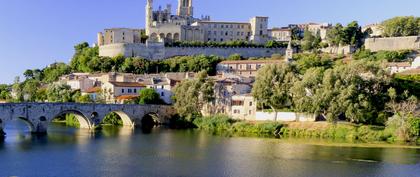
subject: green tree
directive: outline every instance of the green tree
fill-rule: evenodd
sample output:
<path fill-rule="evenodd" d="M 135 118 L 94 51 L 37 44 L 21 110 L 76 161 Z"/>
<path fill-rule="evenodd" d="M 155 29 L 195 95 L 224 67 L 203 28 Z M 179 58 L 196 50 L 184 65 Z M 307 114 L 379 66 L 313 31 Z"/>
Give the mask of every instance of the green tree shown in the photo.
<path fill-rule="evenodd" d="M 139 104 L 163 104 L 164 102 L 164 101 L 160 99 L 160 96 L 154 89 L 148 88 L 144 89 L 142 89 L 139 94 L 140 95 L 139 100 Z"/>
<path fill-rule="evenodd" d="M 207 75 L 205 71 L 203 71 L 198 74 L 199 76 L 197 79 L 185 80 L 176 86 L 174 90 L 174 95 L 173 99 L 175 102 L 174 106 L 180 116 L 185 118 L 186 120 L 191 121 L 195 118 L 201 116 L 201 110 L 203 106 L 210 101 L 214 100 L 214 80 L 207 79 Z"/>
<path fill-rule="evenodd" d="M 390 128 L 395 129 L 395 134 L 399 140 L 410 141 L 414 137 L 419 135 L 419 129 L 418 122 L 419 122 L 418 118 L 414 117 L 414 113 L 416 109 L 418 104 L 418 99 L 414 96 L 408 96 L 407 92 L 404 93 L 404 98 L 402 101 L 398 101 L 397 94 L 396 90 L 394 88 L 390 88 L 388 91 L 389 96 L 391 100 L 387 104 L 387 108 L 394 114 L 387 122 L 387 127 Z"/>
<path fill-rule="evenodd" d="M 296 79 L 296 75 L 292 66 L 288 64 L 281 64 L 279 65 L 267 65 L 262 68 L 258 71 L 258 74 L 252 90 L 252 94 L 257 101 L 264 106 L 269 106 L 276 114 L 278 110 L 284 108 L 292 108 L 292 96 L 289 91 Z M 275 119 L 277 121 L 277 113 Z"/>
<path fill-rule="evenodd" d="M 41 85 L 39 81 L 31 79 L 32 80 L 27 80 L 23 83 L 22 84 L 22 91 L 24 96 L 24 100 L 32 102 L 37 101 L 38 95 L 36 94 L 40 93 L 37 91 L 40 89 L 38 89 Z"/>
<path fill-rule="evenodd" d="M 316 40 L 316 38 L 312 33 L 311 31 L 307 30 L 305 30 L 304 35 L 302 42 L 302 49 L 305 51 L 311 51 L 315 48 L 314 44 Z"/>
<path fill-rule="evenodd" d="M 47 92 L 47 97 L 49 102 L 72 102 L 73 92 L 70 86 L 63 84 L 58 84 L 54 83 L 49 86 Z"/>
<path fill-rule="evenodd" d="M 416 36 L 420 34 L 420 17 L 408 16 L 404 16 L 400 17 L 397 17 L 390 19 L 387 20 L 382 23 L 383 31 L 383 35 L 386 37 L 390 37 L 411 36 Z"/>
<path fill-rule="evenodd" d="M 47 83 L 51 83 L 58 80 L 59 77 L 70 73 L 71 71 L 71 69 L 67 64 L 63 63 L 55 63 L 43 69 L 43 82 Z"/>

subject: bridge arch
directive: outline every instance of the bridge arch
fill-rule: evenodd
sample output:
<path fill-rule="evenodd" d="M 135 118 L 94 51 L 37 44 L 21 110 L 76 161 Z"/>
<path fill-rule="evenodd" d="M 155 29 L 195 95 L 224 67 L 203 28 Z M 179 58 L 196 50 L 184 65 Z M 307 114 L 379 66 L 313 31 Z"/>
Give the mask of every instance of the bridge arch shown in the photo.
<path fill-rule="evenodd" d="M 35 132 L 35 130 L 36 130 L 34 125 L 28 118 L 22 117 L 18 117 L 18 120 L 26 124 L 29 129 L 30 132 Z"/>
<path fill-rule="evenodd" d="M 134 122 L 130 116 L 126 113 L 122 111 L 112 111 L 106 114 L 107 115 L 108 115 L 112 113 L 114 113 L 118 115 L 121 119 L 123 124 L 123 126 L 129 127 L 133 127 L 135 123 Z"/>
<path fill-rule="evenodd" d="M 93 128 L 92 125 L 92 123 L 89 118 L 80 111 L 76 110 L 64 110 L 66 111 L 62 111 L 53 117 L 53 119 L 57 117 L 59 117 L 68 114 L 73 114 L 76 118 L 78 121 L 80 125 L 80 128 L 84 128 L 89 129 Z M 95 114 L 93 112 L 91 116 Z"/>

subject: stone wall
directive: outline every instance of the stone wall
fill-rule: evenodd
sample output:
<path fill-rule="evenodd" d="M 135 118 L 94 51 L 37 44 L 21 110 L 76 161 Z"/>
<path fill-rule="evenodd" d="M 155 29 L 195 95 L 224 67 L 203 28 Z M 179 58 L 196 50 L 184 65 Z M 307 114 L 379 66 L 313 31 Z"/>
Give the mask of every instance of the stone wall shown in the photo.
<path fill-rule="evenodd" d="M 374 52 L 382 50 L 392 51 L 395 50 L 403 50 L 408 49 L 415 50 L 420 49 L 420 36 L 410 36 L 408 37 L 400 37 L 380 38 L 369 38 L 365 40 L 365 45 L 366 49 L 368 49 Z"/>
<path fill-rule="evenodd" d="M 344 46 L 334 46 L 321 49 L 321 51 L 325 53 L 336 54 L 342 54 L 344 55 L 354 53 L 356 50 L 357 49 L 353 46 L 348 45 Z"/>
<path fill-rule="evenodd" d="M 305 122 L 315 122 L 316 120 L 315 116 L 313 115 L 301 113 L 289 112 L 277 112 L 277 121 L 292 122 L 292 121 Z M 259 121 L 274 121 L 275 117 L 275 113 L 273 112 L 256 112 L 256 120 Z"/>
<path fill-rule="evenodd" d="M 233 54 L 239 54 L 242 56 L 247 58 L 252 57 L 270 57 L 274 54 L 279 54 L 284 55 L 286 48 L 232 48 L 210 47 L 166 47 L 161 43 L 154 43 L 142 44 L 138 43 L 130 44 L 122 44 L 115 44 L 100 46 L 99 49 L 99 55 L 104 56 L 113 57 L 119 55 L 123 55 L 127 57 L 139 57 L 151 60 L 160 60 L 170 58 L 175 56 L 179 56 L 206 55 L 214 55 L 222 57 L 227 57 Z"/>

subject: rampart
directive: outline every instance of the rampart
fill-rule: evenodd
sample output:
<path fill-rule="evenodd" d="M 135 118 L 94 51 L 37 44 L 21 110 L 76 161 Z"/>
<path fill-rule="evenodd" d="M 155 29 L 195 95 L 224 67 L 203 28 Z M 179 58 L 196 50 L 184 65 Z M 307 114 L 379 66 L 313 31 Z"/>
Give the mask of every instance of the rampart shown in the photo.
<path fill-rule="evenodd" d="M 226 58 L 233 54 L 239 54 L 242 56 L 247 58 L 252 57 L 270 57 L 274 54 L 279 54 L 284 55 L 286 48 L 262 48 L 244 47 L 240 48 L 234 47 L 166 47 L 160 43 L 145 44 L 135 43 L 121 43 L 119 44 L 113 44 L 101 46 L 99 48 L 99 55 L 104 56 L 113 57 L 118 55 L 122 55 L 126 57 L 139 57 L 151 60 L 161 60 L 169 58 L 176 56 L 180 56 L 207 55 L 214 55 Z"/>
<path fill-rule="evenodd" d="M 406 37 L 400 37 L 380 38 L 369 38 L 365 40 L 365 45 L 366 49 L 368 49 L 374 52 L 382 50 L 392 51 L 399 50 L 407 50 L 407 49 L 411 50 L 415 50 L 420 49 L 420 36 L 410 36 Z"/>

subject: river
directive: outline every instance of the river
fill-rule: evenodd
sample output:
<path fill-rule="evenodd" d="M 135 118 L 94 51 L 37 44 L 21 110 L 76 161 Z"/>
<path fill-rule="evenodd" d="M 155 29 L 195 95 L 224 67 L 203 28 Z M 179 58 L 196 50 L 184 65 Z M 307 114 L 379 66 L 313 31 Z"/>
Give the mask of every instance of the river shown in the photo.
<path fill-rule="evenodd" d="M 420 150 L 415 148 L 385 147 L 350 147 L 340 144 L 328 143 L 320 145 L 313 144 L 308 141 L 249 137 L 234 137 L 220 136 L 197 130 L 173 130 L 162 128 L 156 128 L 149 132 L 112 127 L 106 127 L 102 130 L 95 133 L 57 125 L 50 125 L 48 136 L 36 136 L 26 133 L 25 126 L 17 121 L 6 125 L 5 131 L 7 135 L 6 139 L 0 144 L 0 176 L 39 177 L 73 177 L 78 176 L 95 177 L 176 176 L 192 176 L 203 177 L 207 176 L 246 177 L 274 176 L 297 177 L 330 177 L 334 176 L 351 177 L 363 176 L 370 177 L 409 177 L 420 176 Z"/>

